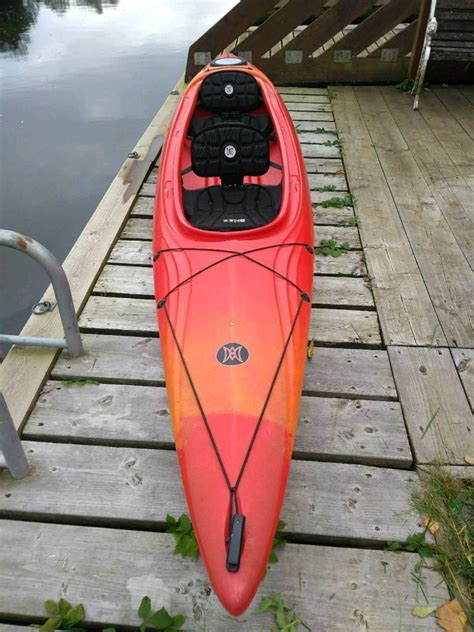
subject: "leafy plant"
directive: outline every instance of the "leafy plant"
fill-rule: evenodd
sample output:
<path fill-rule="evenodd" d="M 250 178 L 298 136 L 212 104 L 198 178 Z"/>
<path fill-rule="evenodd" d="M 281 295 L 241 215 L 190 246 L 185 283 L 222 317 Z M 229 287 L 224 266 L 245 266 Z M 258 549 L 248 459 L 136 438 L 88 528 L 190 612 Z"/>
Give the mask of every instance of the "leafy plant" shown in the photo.
<path fill-rule="evenodd" d="M 142 598 L 138 611 L 138 615 L 141 621 L 141 623 L 139 628 L 140 632 L 144 632 L 148 628 L 152 628 L 161 632 L 174 632 L 181 629 L 185 622 L 186 618 L 184 615 L 180 614 L 173 616 L 169 614 L 166 608 L 162 607 L 159 610 L 153 611 L 150 597 L 146 596 Z"/>
<path fill-rule="evenodd" d="M 276 551 L 285 547 L 286 543 L 286 539 L 284 537 L 281 532 L 286 528 L 286 524 L 283 520 L 279 520 L 275 536 L 273 542 L 271 552 L 269 558 L 269 563 L 272 564 L 278 562 L 278 557 Z"/>
<path fill-rule="evenodd" d="M 408 78 L 395 85 L 395 87 L 398 91 L 403 92 L 409 92 L 413 89 L 414 81 Z"/>
<path fill-rule="evenodd" d="M 326 192 L 335 191 L 336 189 L 336 185 L 332 184 L 327 184 L 329 185 L 324 185 L 319 187 L 315 187 L 311 189 L 312 191 L 321 192 Z"/>
<path fill-rule="evenodd" d="M 313 132 L 317 134 L 322 134 L 331 133 L 331 130 L 328 130 L 322 127 L 317 127 Z"/>
<path fill-rule="evenodd" d="M 323 201 L 324 202 L 312 204 L 316 206 L 320 205 L 324 208 L 336 207 L 334 208 L 343 208 L 349 206 L 351 206 L 353 202 L 353 197 L 349 194 L 345 194 L 347 195 L 337 197 L 333 197 Z"/>
<path fill-rule="evenodd" d="M 360 224 L 360 220 L 358 216 L 356 215 L 352 215 L 354 216 L 351 216 L 348 222 L 348 226 L 353 227 L 358 227 Z"/>
<path fill-rule="evenodd" d="M 336 241 L 332 239 L 327 240 L 322 240 L 321 245 L 316 247 L 315 252 L 324 256 L 340 257 L 343 254 L 347 254 L 351 249 L 351 245 L 347 242 L 343 242 L 338 245 Z"/>
<path fill-rule="evenodd" d="M 40 632 L 53 632 L 58 629 L 67 630 L 76 630 L 76 632 L 82 629 L 75 627 L 84 620 L 85 613 L 83 605 L 79 604 L 73 607 L 67 600 L 61 598 L 58 602 L 50 599 L 46 600 L 44 605 L 47 612 L 51 615 L 45 623 L 40 628 Z"/>
<path fill-rule="evenodd" d="M 78 378 L 76 379 L 65 379 L 61 382 L 64 386 L 69 387 L 91 385 L 98 385 L 101 383 L 97 381 L 92 379 L 82 378 Z"/>
<path fill-rule="evenodd" d="M 342 143 L 340 139 L 336 139 L 334 140 L 326 140 L 326 141 L 322 143 L 322 145 L 327 146 L 332 146 L 341 147 L 342 145 Z"/>
<path fill-rule="evenodd" d="M 433 549 L 431 545 L 426 542 L 426 530 L 421 532 L 412 534 L 408 536 L 406 542 L 389 541 L 386 550 L 392 552 L 405 551 L 418 553 L 423 558 L 433 557 Z"/>
<path fill-rule="evenodd" d="M 199 558 L 200 552 L 190 518 L 186 514 L 182 514 L 178 520 L 169 514 L 166 517 L 166 522 L 168 526 L 167 532 L 172 534 L 176 542 L 174 554 L 195 559 Z"/>
<path fill-rule="evenodd" d="M 271 632 L 296 632 L 299 630 L 299 626 L 302 625 L 309 630 L 309 629 L 302 621 L 300 615 L 294 612 L 294 607 L 291 607 L 284 603 L 284 602 L 279 594 L 272 594 L 271 596 L 262 598 L 259 607 L 254 611 L 258 614 L 264 613 L 270 610 L 273 614 L 278 628 L 272 628 Z"/>

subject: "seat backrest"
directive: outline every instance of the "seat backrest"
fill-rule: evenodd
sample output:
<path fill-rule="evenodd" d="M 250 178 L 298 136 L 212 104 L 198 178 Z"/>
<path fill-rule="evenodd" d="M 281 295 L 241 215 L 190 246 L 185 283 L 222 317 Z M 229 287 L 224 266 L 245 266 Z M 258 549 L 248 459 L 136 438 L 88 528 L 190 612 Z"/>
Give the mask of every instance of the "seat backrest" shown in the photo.
<path fill-rule="evenodd" d="M 256 109 L 261 106 L 263 101 L 260 89 L 254 77 L 244 72 L 226 70 L 209 75 L 202 83 L 200 91 L 199 104 L 203 109 L 213 112 L 220 113 L 241 113 Z"/>
<path fill-rule="evenodd" d="M 192 167 L 194 172 L 201 177 L 221 177 L 223 184 L 237 184 L 243 180 L 243 176 L 251 176 L 262 175 L 268 171 L 270 164 L 270 157 L 269 142 L 262 132 L 252 127 L 237 123 L 228 124 L 223 123 L 201 131 L 192 141 L 191 150 Z"/>

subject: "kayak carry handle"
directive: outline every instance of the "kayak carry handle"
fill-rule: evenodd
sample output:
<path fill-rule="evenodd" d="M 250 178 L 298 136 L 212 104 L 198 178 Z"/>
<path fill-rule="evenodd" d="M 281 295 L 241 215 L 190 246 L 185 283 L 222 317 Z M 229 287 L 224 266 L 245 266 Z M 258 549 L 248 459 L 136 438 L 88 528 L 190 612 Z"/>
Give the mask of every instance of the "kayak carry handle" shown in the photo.
<path fill-rule="evenodd" d="M 243 538 L 245 523 L 245 516 L 241 514 L 235 514 L 232 520 L 231 533 L 230 533 L 227 557 L 226 566 L 227 570 L 234 573 L 238 571 L 240 567 L 240 562 L 242 550 Z"/>

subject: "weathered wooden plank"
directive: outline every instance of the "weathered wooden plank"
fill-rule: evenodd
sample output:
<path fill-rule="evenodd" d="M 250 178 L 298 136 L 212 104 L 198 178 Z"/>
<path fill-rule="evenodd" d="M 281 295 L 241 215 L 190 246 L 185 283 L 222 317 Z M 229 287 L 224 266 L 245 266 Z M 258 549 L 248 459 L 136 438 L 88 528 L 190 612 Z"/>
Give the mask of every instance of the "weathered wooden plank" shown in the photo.
<path fill-rule="evenodd" d="M 362 278 L 356 277 L 316 276 L 313 290 L 315 294 L 312 300 L 319 306 L 348 306 L 373 308 L 374 304 L 371 291 L 366 281 Z M 94 294 L 134 296 L 145 298 L 154 298 L 153 278 L 150 269 L 145 267 L 108 265 L 103 270 L 94 289 Z"/>
<path fill-rule="evenodd" d="M 473 163 L 473 159 L 472 140 L 454 117 L 450 115 L 450 112 L 434 93 L 426 91 L 423 96 L 423 104 L 420 110 L 421 114 L 451 158 L 451 159 L 456 166 L 468 165 L 472 167 Z"/>
<path fill-rule="evenodd" d="M 297 132 L 314 132 L 319 129 L 323 129 L 327 132 L 336 132 L 336 127 L 334 121 L 313 121 L 303 120 L 293 117 L 293 121 L 295 128 Z"/>
<path fill-rule="evenodd" d="M 382 7 L 377 11 L 368 16 L 356 29 L 354 29 L 337 43 L 327 54 L 333 56 L 334 50 L 339 49 L 351 50 L 353 56 L 358 55 L 372 43 L 399 24 L 406 18 L 417 13 L 419 6 L 419 0 L 398 0 L 398 2 L 389 2 Z"/>
<path fill-rule="evenodd" d="M 334 117 L 332 112 L 317 111 L 300 111 L 296 112 L 289 112 L 292 116 L 293 121 L 334 121 Z"/>
<path fill-rule="evenodd" d="M 285 94 L 311 95 L 327 95 L 328 93 L 327 88 L 310 87 L 296 86 L 276 86 L 281 94 Z"/>
<path fill-rule="evenodd" d="M 451 86 L 447 87 L 436 87 L 434 91 L 436 95 L 468 135 L 473 139 L 474 137 L 474 114 L 472 105 L 464 94 L 462 89 L 457 89 Z M 474 32 L 472 36 L 474 39 Z"/>
<path fill-rule="evenodd" d="M 150 198 L 146 197 L 138 197 L 131 211 L 131 216 L 139 216 L 152 217 L 154 209 L 154 200 Z"/>
<path fill-rule="evenodd" d="M 352 249 L 360 249 L 361 245 L 358 231 L 356 227 L 332 226 L 323 225 L 315 227 L 315 243 L 318 247 L 323 240 L 335 240 L 338 244 L 346 242 L 349 244 Z"/>
<path fill-rule="evenodd" d="M 56 381 L 50 381 L 45 386 L 23 432 L 23 439 L 32 440 L 71 442 L 171 449 L 174 445 L 166 389 L 155 387 L 109 384 L 87 384 L 75 387 Z M 411 467 L 412 459 L 400 406 L 397 402 L 390 402 L 302 396 L 300 419 L 294 447 L 295 457 L 300 459 L 329 460 L 407 468 Z"/>
<path fill-rule="evenodd" d="M 142 337 L 89 334 L 83 334 L 85 354 L 79 358 L 72 359 L 63 351 L 52 371 L 52 378 L 60 380 L 81 378 L 106 381 L 112 383 L 121 383 L 151 385 L 163 385 L 164 377 L 159 339 Z M 373 399 L 380 400 L 397 400 L 397 395 L 387 353 L 381 350 L 316 347 L 313 359 L 306 364 L 305 373 L 304 392 L 324 396 Z"/>
<path fill-rule="evenodd" d="M 339 158 L 341 154 L 340 146 L 316 145 L 317 144 L 300 143 L 304 159 L 305 158 Z"/>
<path fill-rule="evenodd" d="M 429 294 L 448 342 L 452 346 L 469 347 L 474 345 L 474 312 L 466 297 L 474 295 L 474 281 L 471 270 L 446 221 L 436 201 L 430 193 L 427 183 L 377 88 L 361 87 L 355 91 L 382 167 Z"/>
<path fill-rule="evenodd" d="M 156 314 L 156 304 L 154 300 L 138 298 L 102 296 L 91 296 L 78 322 L 82 331 L 108 331 L 130 333 L 137 335 L 158 335 L 158 328 Z M 381 344 L 377 316 L 375 312 L 345 309 L 313 308 L 311 321 L 310 334 L 318 343 L 331 344 L 352 344 L 377 346 Z"/>
<path fill-rule="evenodd" d="M 142 182 L 158 154 L 167 127 L 178 102 L 183 83 L 179 80 L 175 93 L 169 96 L 134 148 L 140 158 L 126 160 L 66 259 L 63 266 L 69 282 L 76 311 L 80 313 L 95 282 L 98 271 L 111 250 L 113 244 L 121 230 Z M 35 347 L 24 347 L 13 346 L 0 368 L 0 389 L 4 395 L 16 427 L 22 426 L 57 355 L 58 350 Z M 58 309 L 41 316 L 31 316 L 21 333 L 29 336 L 64 337 Z M 50 285 L 41 300 L 55 301 L 54 293 Z"/>
<path fill-rule="evenodd" d="M 430 463 L 438 461 L 458 465 L 465 464 L 464 455 L 474 453 L 474 425 L 470 408 L 450 353 L 448 349 L 389 347 L 389 354 L 403 410 L 416 460 L 420 463 Z"/>
<path fill-rule="evenodd" d="M 399 93 L 393 89 L 380 88 L 380 91 L 412 154 L 452 232 L 470 265 L 474 268 L 474 195 L 465 178 L 459 175 L 456 167 L 420 113 L 413 111 L 411 97 Z"/>
<path fill-rule="evenodd" d="M 298 134 L 298 138 L 301 143 L 319 144 L 330 143 L 337 139 L 337 135 L 332 132 L 324 132 L 320 131 L 316 132 L 301 132 L 297 130 Z"/>
<path fill-rule="evenodd" d="M 327 102 L 319 103 L 303 102 L 299 100 L 292 102 L 287 102 L 286 105 L 288 110 L 292 116 L 296 118 L 294 113 L 305 112 L 332 112 L 331 107 L 328 100 Z"/>
<path fill-rule="evenodd" d="M 215 632 L 260 632 L 274 625 L 271 618 L 253 613 L 262 597 L 274 593 L 281 594 L 286 602 L 292 604 L 310 629 L 344 632 L 361 628 L 358 622 L 362 620 L 371 632 L 385 632 L 398 629 L 413 632 L 433 632 L 434 620 L 430 617 L 422 619 L 413 616 L 412 610 L 418 603 L 417 586 L 410 576 L 417 557 L 413 554 L 322 546 L 288 544 L 280 554 L 281 563 L 269 568 L 266 578 L 248 612 L 240 620 L 225 615 L 210 586 L 202 564 L 173 556 L 174 540 L 167 534 L 129 531 L 121 529 L 113 530 L 114 551 L 120 551 L 120 555 L 111 555 L 111 529 L 14 521 L 2 521 L 0 528 L 4 551 L 4 564 L 0 573 L 0 611 L 7 617 L 44 617 L 44 599 L 57 595 L 62 586 L 68 589 L 63 593 L 71 602 L 85 604 L 87 623 L 139 626 L 136 611 L 143 594 L 150 594 L 156 607 L 163 605 L 174 614 L 180 611 L 188 617 L 186 628 L 211 630 Z M 438 604 L 449 600 L 446 588 L 432 571 L 424 571 L 423 589 L 430 604 Z M 25 547 L 24 542 L 35 542 L 33 547 Z M 102 597 L 106 588 L 107 599 Z M 74 581 L 70 580 L 74 568 Z"/>
<path fill-rule="evenodd" d="M 20 482 L 13 480 L 6 471 L 0 472 L 0 515 L 34 516 L 53 515 L 60 509 L 62 520 L 103 521 L 115 525 L 139 521 L 149 525 L 163 525 L 167 514 L 180 515 L 186 508 L 176 453 L 168 450 L 131 448 L 38 442 L 23 442 L 31 467 L 29 474 Z M 410 494 L 416 481 L 416 474 L 402 470 L 347 464 L 299 460 L 292 462 L 282 518 L 287 524 L 287 531 L 314 537 L 324 537 L 364 543 L 406 539 L 407 535 L 418 530 L 419 518 L 410 508 Z"/>
<path fill-rule="evenodd" d="M 211 52 L 211 58 L 216 56 L 243 33 L 249 26 L 253 24 L 267 11 L 273 8 L 274 0 L 263 0 L 257 5 L 250 2 L 241 2 L 235 6 L 219 20 L 212 25 L 200 38 L 193 43 L 189 50 L 186 69 L 186 81 L 189 81 L 203 66 L 194 64 L 194 53 L 199 52 Z"/>
<path fill-rule="evenodd" d="M 451 353 L 458 372 L 462 382 L 472 410 L 474 410 L 474 350 L 470 349 L 456 349 L 452 348 Z"/>
<path fill-rule="evenodd" d="M 340 208 L 334 207 L 324 208 L 321 206 L 315 206 L 313 209 L 313 220 L 315 224 L 319 226 L 324 225 L 328 225 L 335 226 L 339 225 L 348 226 L 351 220 L 354 216 L 354 211 L 352 207 L 344 207 Z"/>
<path fill-rule="evenodd" d="M 322 188 L 328 186 L 335 187 L 334 195 L 338 195 L 338 192 L 347 192 L 347 182 L 345 176 L 340 174 L 320 174 L 308 173 L 308 180 L 310 187 L 315 188 Z"/>
<path fill-rule="evenodd" d="M 366 272 L 363 255 L 360 251 L 352 251 L 337 258 L 326 256 L 316 256 L 315 261 L 315 270 L 316 274 L 340 274 L 356 276 L 363 276 Z M 119 240 L 114 247 L 109 259 L 109 263 L 149 266 L 151 265 L 151 242 L 146 241 L 128 240 Z"/>
<path fill-rule="evenodd" d="M 290 5 L 280 7 L 278 11 L 274 12 L 268 19 L 241 44 L 240 50 L 247 50 L 252 51 L 253 57 L 253 61 L 258 64 L 258 59 L 291 31 L 297 27 L 311 14 L 320 10 L 324 4 L 324 0 L 293 0 Z"/>
<path fill-rule="evenodd" d="M 310 95 L 292 94 L 288 94 L 281 92 L 282 99 L 286 103 L 289 108 L 291 107 L 293 112 L 299 110 L 292 105 L 294 104 L 329 104 L 329 97 L 327 93 L 324 95 Z M 303 108 L 311 110 L 313 108 Z M 323 110 L 326 111 L 331 111 L 329 110 Z"/>
<path fill-rule="evenodd" d="M 351 190 L 357 201 L 357 213 L 361 220 L 360 231 L 384 337 L 386 344 L 447 344 L 406 235 L 370 137 L 366 123 L 358 105 L 353 88 L 347 87 L 332 88 L 336 97 L 333 104 L 339 131 L 344 142 L 345 163 Z"/>

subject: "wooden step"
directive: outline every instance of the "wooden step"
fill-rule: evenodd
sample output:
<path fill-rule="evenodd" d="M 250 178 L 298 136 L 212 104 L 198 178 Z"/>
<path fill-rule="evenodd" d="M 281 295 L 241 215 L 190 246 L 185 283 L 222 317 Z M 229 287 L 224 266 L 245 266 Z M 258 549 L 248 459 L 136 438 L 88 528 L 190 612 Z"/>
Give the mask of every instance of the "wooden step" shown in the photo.
<path fill-rule="evenodd" d="M 62 379 L 83 378 L 118 383 L 153 385 L 162 385 L 165 381 L 158 338 L 92 334 L 83 334 L 84 355 L 74 359 L 69 358 L 66 352 L 62 353 L 52 371 L 53 379 Z M 316 347 L 313 359 L 306 364 L 305 372 L 304 393 L 327 396 L 384 400 L 397 400 L 397 395 L 387 354 L 384 350 Z"/>
<path fill-rule="evenodd" d="M 83 603 L 86 611 L 86 623 L 96 623 L 101 628 L 111 625 L 138 627 L 136 611 L 143 595 L 150 595 L 156 608 L 164 605 L 173 614 L 182 613 L 187 616 L 186 629 L 205 629 L 214 632 L 261 632 L 275 626 L 272 617 L 253 613 L 263 597 L 273 593 L 282 594 L 285 601 L 293 606 L 307 626 L 314 631 L 346 631 L 350 630 L 432 632 L 435 624 L 432 617 L 421 619 L 413 616 L 412 611 L 418 603 L 418 586 L 412 579 L 411 573 L 418 558 L 415 554 L 290 544 L 279 554 L 280 562 L 269 569 L 257 595 L 248 612 L 239 619 L 228 617 L 218 603 L 201 563 L 173 556 L 174 540 L 167 534 L 87 527 L 13 521 L 3 521 L 0 527 L 3 560 L 0 569 L 0 611 L 5 618 L 45 619 L 44 602 L 46 598 L 59 598 L 61 587 L 67 587 L 66 597 L 74 604 Z M 424 569 L 423 591 L 429 604 L 438 605 L 450 599 L 437 574 Z M 111 556 L 111 550 L 121 553 Z"/>
<path fill-rule="evenodd" d="M 170 450 L 131 448 L 24 441 L 24 447 L 31 467 L 29 475 L 20 481 L 14 481 L 6 471 L 0 472 L 0 516 L 45 517 L 60 511 L 62 521 L 92 524 L 102 521 L 117 526 L 141 523 L 157 528 L 163 525 L 167 514 L 178 516 L 187 510 L 176 454 Z M 403 540 L 422 526 L 419 518 L 410 508 L 410 494 L 417 480 L 417 474 L 406 470 L 326 462 L 293 460 L 291 467 L 282 515 L 289 532 L 305 536 L 306 540 L 321 538 L 334 541 L 343 540 L 347 543 L 371 544 L 388 540 Z"/>
<path fill-rule="evenodd" d="M 79 325 L 82 331 L 107 331 L 131 333 L 138 335 L 158 335 L 158 330 L 155 300 L 127 297 L 91 296 L 82 313 L 79 320 Z M 381 346 L 381 341 L 377 317 L 375 312 L 363 310 L 320 308 L 312 308 L 312 315 L 309 336 L 320 344 L 360 345 Z"/>
<path fill-rule="evenodd" d="M 345 226 L 343 227 L 330 227 L 323 225 L 315 229 L 315 245 L 320 245 L 323 240 L 333 239 L 339 244 L 347 241 L 352 249 L 361 249 L 361 245 L 358 231 L 356 227 Z M 120 238 L 144 241 L 149 241 L 153 238 L 152 225 L 152 220 L 147 218 L 138 218 L 132 217 L 126 224 Z"/>
<path fill-rule="evenodd" d="M 174 445 L 166 390 L 162 387 L 99 383 L 78 385 L 57 381 L 49 381 L 45 386 L 23 432 L 23 439 L 60 442 L 70 442 L 173 449 Z M 333 460 L 392 467 L 410 468 L 412 460 L 400 405 L 394 402 L 302 396 L 300 419 L 294 447 L 294 458 L 317 460 Z"/>
<path fill-rule="evenodd" d="M 374 306 L 372 293 L 365 279 L 358 277 L 317 276 L 314 281 L 313 292 L 313 304 L 323 307 L 334 306 L 344 306 L 356 308 L 366 308 L 370 309 Z M 123 296 L 134 296 L 144 298 L 154 298 L 153 276 L 150 268 L 137 266 L 106 265 L 103 270 L 94 289 L 94 294 Z"/>
<path fill-rule="evenodd" d="M 359 251 L 351 251 L 339 257 L 335 257 L 318 255 L 315 260 L 315 274 L 329 275 L 364 276 L 366 272 L 363 253 Z M 129 240 L 119 240 L 114 247 L 109 258 L 109 263 L 133 265 L 151 266 L 151 242 L 147 241 Z"/>

